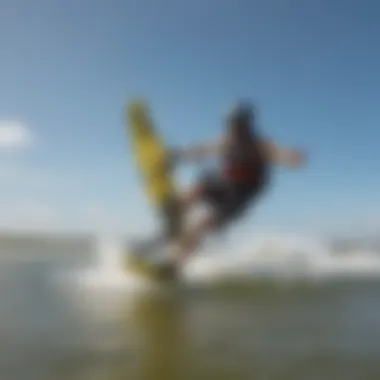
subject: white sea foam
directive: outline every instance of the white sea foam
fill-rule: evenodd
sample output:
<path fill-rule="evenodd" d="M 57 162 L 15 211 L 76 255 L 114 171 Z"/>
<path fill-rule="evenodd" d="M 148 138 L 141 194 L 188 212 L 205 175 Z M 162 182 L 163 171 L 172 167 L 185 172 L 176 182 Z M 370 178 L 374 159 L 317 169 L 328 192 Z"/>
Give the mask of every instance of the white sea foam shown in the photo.
<path fill-rule="evenodd" d="M 374 250 L 364 249 L 347 249 L 343 252 L 337 252 L 327 243 L 320 239 L 296 235 L 272 234 L 258 236 L 251 242 L 246 242 L 237 246 L 231 246 L 227 249 L 211 250 L 201 252 L 192 259 L 184 271 L 184 281 L 188 283 L 200 283 L 217 281 L 227 278 L 255 278 L 259 277 L 274 278 L 331 279 L 345 277 L 351 277 L 380 276 L 380 255 Z M 115 288 L 141 289 L 144 283 L 141 278 L 134 276 L 123 268 L 122 261 L 125 254 L 121 240 L 113 238 L 107 238 L 101 237 L 99 241 L 96 254 L 97 261 L 95 266 L 78 275 L 77 280 L 87 286 Z"/>

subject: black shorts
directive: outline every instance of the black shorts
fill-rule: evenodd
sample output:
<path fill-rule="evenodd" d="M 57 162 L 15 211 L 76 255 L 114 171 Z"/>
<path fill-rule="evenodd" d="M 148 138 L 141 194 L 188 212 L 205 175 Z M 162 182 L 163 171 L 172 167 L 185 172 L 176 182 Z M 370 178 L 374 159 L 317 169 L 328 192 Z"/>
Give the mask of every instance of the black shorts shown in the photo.
<path fill-rule="evenodd" d="M 213 208 L 217 215 L 219 224 L 225 224 L 233 221 L 242 216 L 249 206 L 261 192 L 261 187 L 256 183 L 246 182 L 234 183 L 227 180 L 217 173 L 208 173 L 201 178 L 201 183 L 204 189 L 204 201 Z"/>

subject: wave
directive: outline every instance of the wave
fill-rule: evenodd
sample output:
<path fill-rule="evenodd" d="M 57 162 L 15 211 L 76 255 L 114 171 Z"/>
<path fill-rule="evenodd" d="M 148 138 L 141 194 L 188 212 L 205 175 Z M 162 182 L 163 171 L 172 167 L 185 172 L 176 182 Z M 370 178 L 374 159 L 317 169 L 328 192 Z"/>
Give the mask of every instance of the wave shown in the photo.
<path fill-rule="evenodd" d="M 335 244 L 315 238 L 300 235 L 278 234 L 257 236 L 252 242 L 236 245 L 230 244 L 224 249 L 207 249 L 194 256 L 184 270 L 183 275 L 183 282 L 192 286 L 221 283 L 227 281 L 237 282 L 248 281 L 255 279 L 288 280 L 327 280 L 358 277 L 380 277 L 380 256 L 378 250 L 355 246 L 344 250 L 336 248 Z M 99 237 L 95 253 L 97 257 L 96 265 L 77 276 L 77 280 L 93 286 L 128 288 L 129 290 L 141 288 L 143 283 L 142 279 L 132 275 L 123 268 L 122 261 L 126 253 L 122 239 Z"/>

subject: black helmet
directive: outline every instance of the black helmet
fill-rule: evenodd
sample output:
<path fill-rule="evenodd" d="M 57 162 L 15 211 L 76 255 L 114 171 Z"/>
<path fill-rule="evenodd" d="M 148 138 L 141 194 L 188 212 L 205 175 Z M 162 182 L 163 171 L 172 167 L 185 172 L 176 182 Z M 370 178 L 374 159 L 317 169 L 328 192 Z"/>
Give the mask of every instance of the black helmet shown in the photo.
<path fill-rule="evenodd" d="M 255 111 L 254 106 L 248 103 L 239 103 L 231 110 L 228 116 L 228 121 L 230 124 L 246 126 L 250 126 L 253 124 L 255 117 Z"/>

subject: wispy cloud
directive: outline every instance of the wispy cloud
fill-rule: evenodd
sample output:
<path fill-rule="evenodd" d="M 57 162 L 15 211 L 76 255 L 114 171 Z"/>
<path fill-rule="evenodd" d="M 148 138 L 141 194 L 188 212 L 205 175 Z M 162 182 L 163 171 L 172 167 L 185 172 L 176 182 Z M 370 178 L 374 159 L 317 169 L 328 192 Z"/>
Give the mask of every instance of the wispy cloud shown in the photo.
<path fill-rule="evenodd" d="M 29 198 L 25 198 L 23 199 L 18 199 L 17 202 L 2 202 L 1 207 L 3 211 L 0 216 L 0 229 L 32 230 L 42 230 L 47 231 L 61 228 L 61 220 L 60 209 L 55 205 L 37 199 Z"/>
<path fill-rule="evenodd" d="M 21 122 L 9 120 L 0 120 L 0 149 L 20 149 L 25 148 L 31 145 L 33 138 L 32 133 L 29 127 L 25 124 Z"/>
<path fill-rule="evenodd" d="M 88 232 L 102 234 L 111 234 L 112 233 L 134 235 L 145 231 L 151 227 L 136 211 L 131 211 L 130 214 L 126 215 L 118 209 L 102 200 L 84 200 L 76 204 L 55 199 L 47 199 L 37 195 L 28 195 L 14 198 L 8 197 L 0 199 L 0 230 L 19 230 L 68 232 Z"/>

